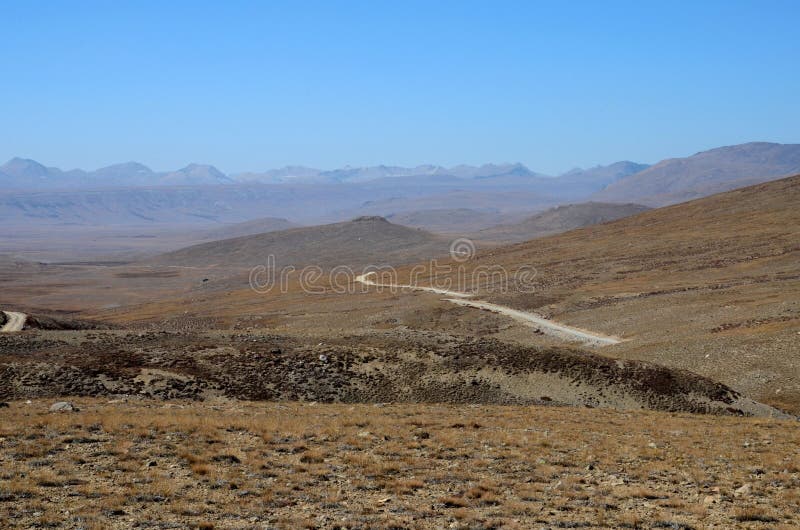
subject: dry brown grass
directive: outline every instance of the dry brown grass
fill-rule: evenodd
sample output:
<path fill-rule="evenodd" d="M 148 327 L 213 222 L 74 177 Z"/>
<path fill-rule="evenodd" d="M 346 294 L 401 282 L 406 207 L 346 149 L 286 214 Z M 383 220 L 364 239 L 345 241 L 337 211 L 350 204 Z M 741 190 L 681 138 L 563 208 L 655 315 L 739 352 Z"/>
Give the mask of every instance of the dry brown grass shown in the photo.
<path fill-rule="evenodd" d="M 0 517 L 4 528 L 58 525 L 88 528 L 127 528 L 134 524 L 175 524 L 191 528 L 279 527 L 284 528 L 368 527 L 373 528 L 525 528 L 552 525 L 604 528 L 678 527 L 682 528 L 793 527 L 800 525 L 800 478 L 797 449 L 800 436 L 795 424 L 769 420 L 558 408 L 424 405 L 312 405 L 297 403 L 170 403 L 143 401 L 111 404 L 80 398 L 81 413 L 48 414 L 46 402 L 15 403 L 0 412 Z M 743 483 L 752 485 L 746 497 L 733 494 Z M 456 427 L 479 422 L 480 430 Z"/>

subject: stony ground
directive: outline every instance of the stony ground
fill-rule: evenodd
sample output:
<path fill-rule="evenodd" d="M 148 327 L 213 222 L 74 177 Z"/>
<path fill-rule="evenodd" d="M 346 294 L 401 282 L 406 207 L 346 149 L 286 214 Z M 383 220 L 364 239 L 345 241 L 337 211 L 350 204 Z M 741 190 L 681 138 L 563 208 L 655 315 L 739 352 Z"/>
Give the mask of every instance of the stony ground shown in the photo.
<path fill-rule="evenodd" d="M 655 364 L 618 360 L 571 348 L 520 346 L 491 339 L 461 337 L 441 332 L 389 329 L 337 338 L 281 335 L 260 330 L 175 332 L 123 330 L 35 330 L 0 335 L 0 400 L 57 397 L 61 395 L 100 396 L 132 395 L 163 399 L 206 399 L 214 397 L 264 401 L 278 400 L 361 403 L 389 401 L 425 403 L 502 404 L 506 405 L 563 404 L 592 407 L 761 416 L 779 416 L 782 412 L 755 402 L 724 385 L 686 371 L 671 370 Z"/>
<path fill-rule="evenodd" d="M 798 528 L 800 522 L 800 434 L 796 423 L 773 420 L 554 407 L 414 405 L 363 405 L 227 401 L 195 402 L 74 398 L 75 411 L 48 412 L 53 400 L 15 401 L 0 409 L 0 528 L 578 528 Z"/>

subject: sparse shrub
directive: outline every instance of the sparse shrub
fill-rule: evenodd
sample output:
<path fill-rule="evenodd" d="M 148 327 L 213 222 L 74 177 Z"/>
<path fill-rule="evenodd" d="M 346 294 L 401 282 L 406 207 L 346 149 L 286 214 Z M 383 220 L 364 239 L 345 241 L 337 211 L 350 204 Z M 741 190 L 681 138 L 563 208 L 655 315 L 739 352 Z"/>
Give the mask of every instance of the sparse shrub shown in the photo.
<path fill-rule="evenodd" d="M 740 522 L 764 522 L 766 523 L 773 522 L 779 521 L 774 517 L 766 513 L 766 511 L 759 507 L 747 507 L 737 508 L 734 512 L 734 519 Z"/>
<path fill-rule="evenodd" d="M 450 508 L 463 508 L 469 505 L 468 501 L 460 497 L 448 496 L 441 499 L 440 500 L 445 507 Z"/>

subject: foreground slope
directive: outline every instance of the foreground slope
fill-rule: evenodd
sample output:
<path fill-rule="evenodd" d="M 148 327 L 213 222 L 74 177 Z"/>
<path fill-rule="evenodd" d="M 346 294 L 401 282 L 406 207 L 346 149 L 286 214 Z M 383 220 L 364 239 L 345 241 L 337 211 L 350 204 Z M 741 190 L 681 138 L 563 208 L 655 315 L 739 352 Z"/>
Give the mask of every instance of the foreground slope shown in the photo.
<path fill-rule="evenodd" d="M 800 435 L 794 423 L 760 419 L 707 417 L 642 412 L 635 414 L 593 409 L 385 404 L 381 406 L 243 402 L 175 403 L 135 399 L 115 401 L 75 398 L 79 412 L 47 413 L 52 401 L 13 402 L 2 412 L 0 464 L 0 517 L 8 528 L 59 526 L 112 529 L 139 526 L 170 528 L 512 528 L 771 528 L 787 530 L 800 526 L 800 472 L 795 454 Z"/>

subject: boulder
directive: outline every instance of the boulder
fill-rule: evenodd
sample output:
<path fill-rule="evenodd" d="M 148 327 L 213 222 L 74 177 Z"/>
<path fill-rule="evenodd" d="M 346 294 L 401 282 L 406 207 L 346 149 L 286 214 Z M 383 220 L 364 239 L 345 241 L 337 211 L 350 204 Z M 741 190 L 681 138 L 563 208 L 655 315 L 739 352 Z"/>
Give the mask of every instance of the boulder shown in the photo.
<path fill-rule="evenodd" d="M 745 497 L 750 495 L 752 491 L 752 487 L 750 483 L 746 483 L 734 491 L 734 496 L 737 497 Z"/>
<path fill-rule="evenodd" d="M 70 402 L 61 401 L 63 402 L 57 402 L 50 406 L 49 411 L 52 412 L 69 412 L 78 411 L 78 409 Z"/>

